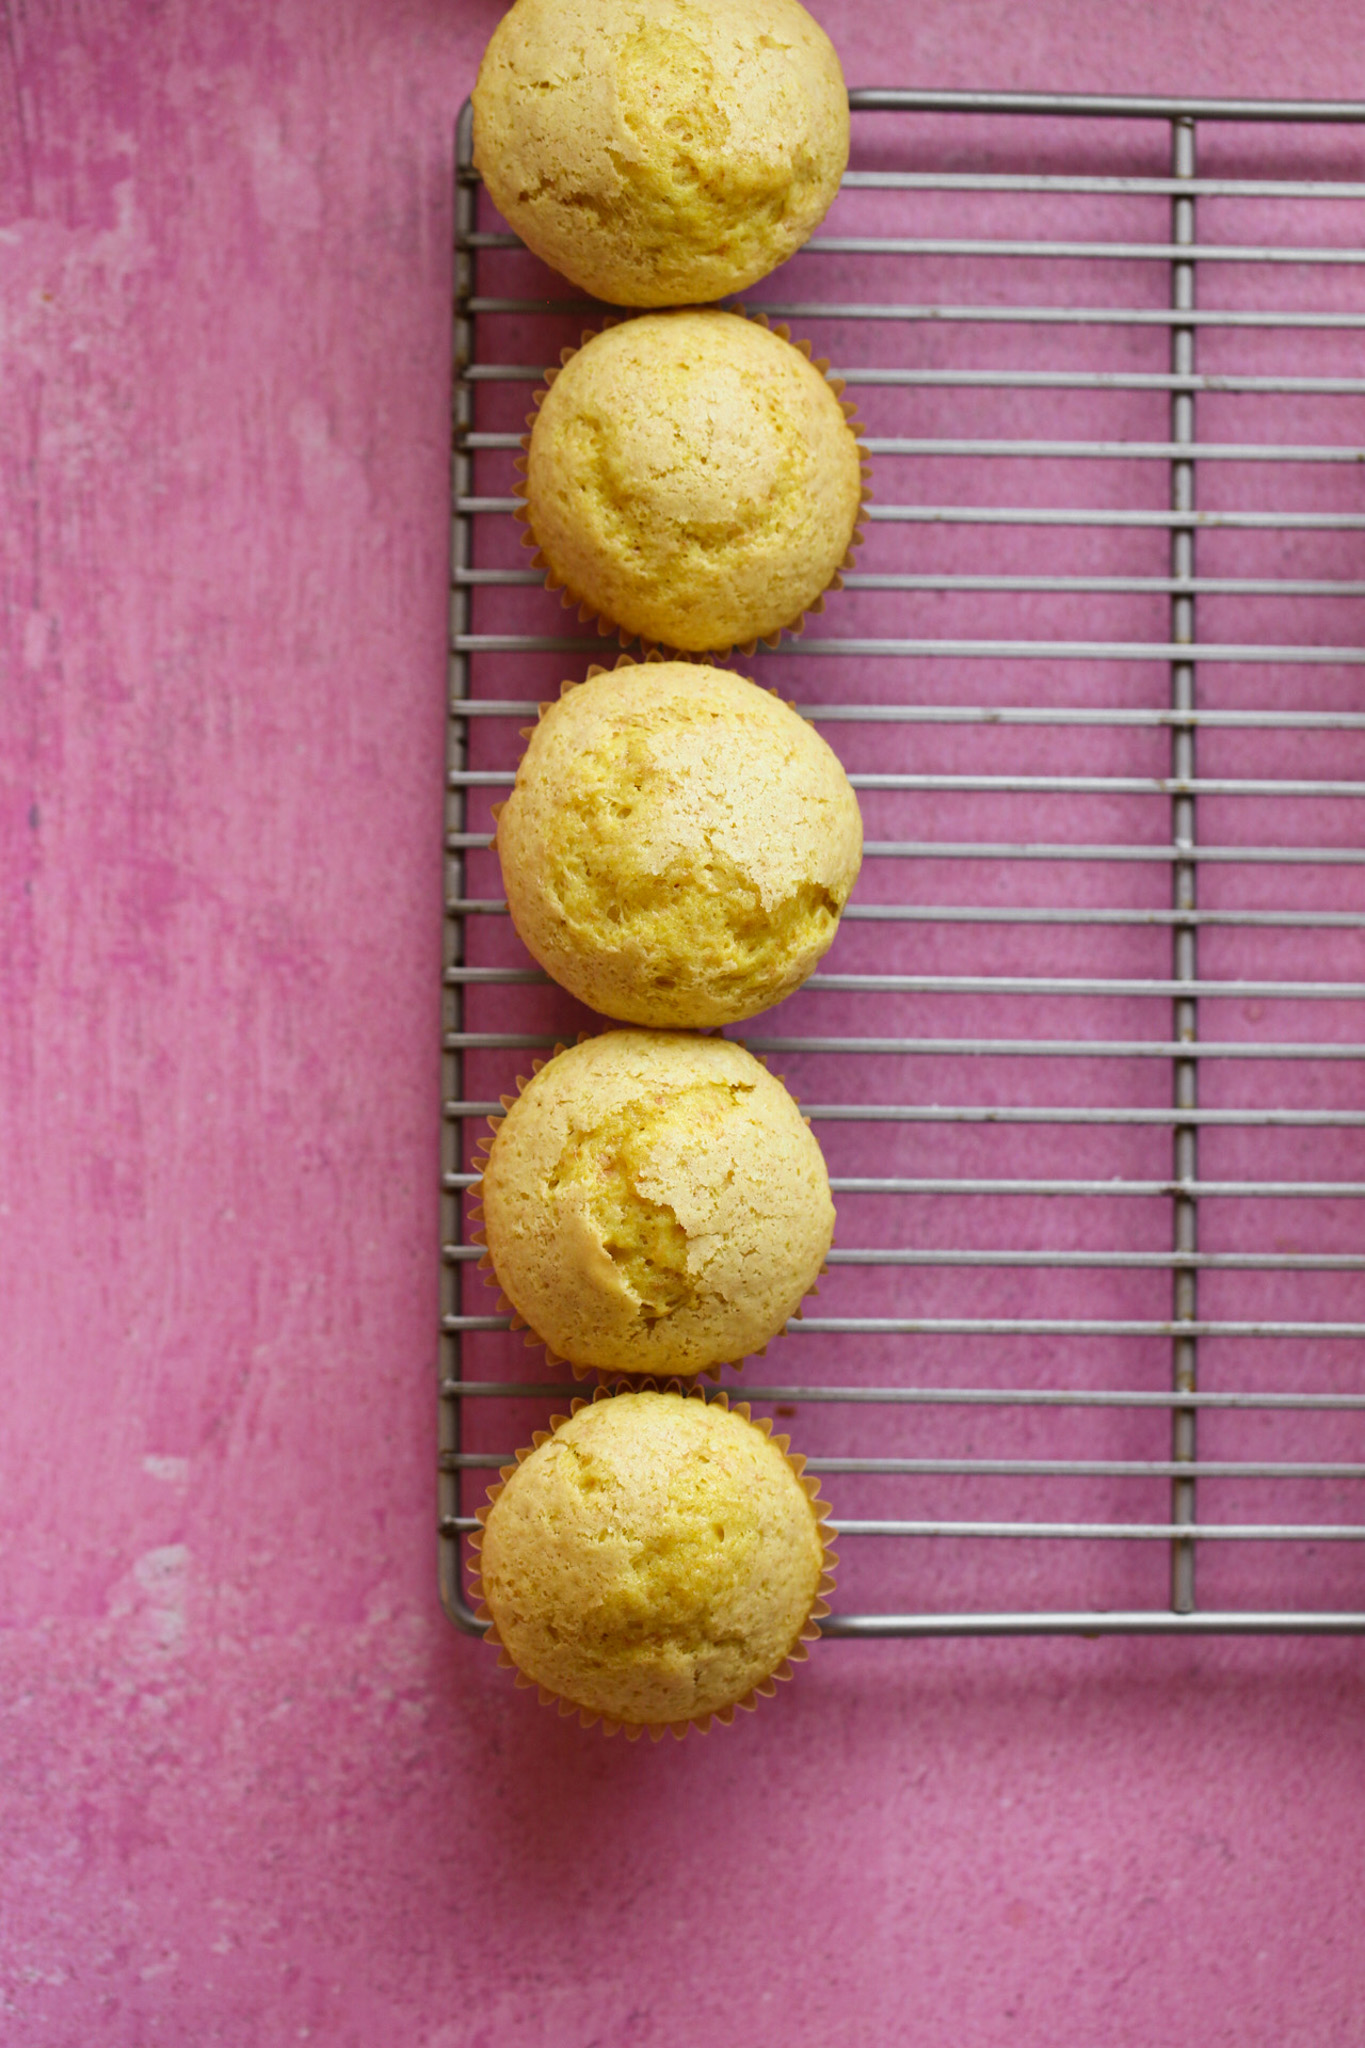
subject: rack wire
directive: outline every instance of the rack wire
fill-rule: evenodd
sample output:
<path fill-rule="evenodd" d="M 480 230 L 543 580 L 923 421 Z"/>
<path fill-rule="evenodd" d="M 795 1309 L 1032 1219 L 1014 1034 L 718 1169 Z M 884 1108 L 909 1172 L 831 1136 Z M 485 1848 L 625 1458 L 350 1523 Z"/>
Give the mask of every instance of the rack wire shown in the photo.
<path fill-rule="evenodd" d="M 743 304 L 813 335 L 863 405 L 876 471 L 865 553 L 819 635 L 785 643 L 754 666 L 831 735 L 859 789 L 868 831 L 864 874 L 827 964 L 795 998 L 735 1036 L 782 1063 L 822 1137 L 840 1215 L 824 1300 L 738 1388 L 811 1453 L 847 1542 L 831 1636 L 1365 1631 L 1363 1167 L 1365 714 L 1360 698 L 1365 376 L 1356 374 L 1365 315 L 1365 106 L 863 90 L 852 94 L 855 162 L 822 234 Z M 462 1215 L 474 1138 L 528 1053 L 595 1023 L 526 962 L 502 903 L 487 806 L 508 784 L 536 703 L 614 647 L 565 628 L 517 546 L 511 464 L 541 369 L 602 309 L 570 297 L 494 219 L 472 170 L 468 106 L 457 130 L 453 553 L 446 816 L 439 1531 L 441 1597 L 458 1627 L 478 1628 L 460 1589 L 461 1547 L 487 1480 L 573 1387 L 526 1374 L 504 1318 L 486 1312 Z"/>

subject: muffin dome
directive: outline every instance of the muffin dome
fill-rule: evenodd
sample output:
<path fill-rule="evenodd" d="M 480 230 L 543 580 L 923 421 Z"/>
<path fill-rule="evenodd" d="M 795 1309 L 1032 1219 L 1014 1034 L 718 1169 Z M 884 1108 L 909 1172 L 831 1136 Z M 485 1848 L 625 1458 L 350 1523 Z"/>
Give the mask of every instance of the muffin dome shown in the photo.
<path fill-rule="evenodd" d="M 742 289 L 784 261 L 811 235 L 835 196 L 849 153 L 849 116 L 845 83 L 833 46 L 797 0 L 577 0 L 570 9 L 553 0 L 518 0 L 493 32 L 474 91 L 474 160 L 499 211 L 535 254 L 586 292 L 615 305 L 655 306 L 702 302 Z"/>
<path fill-rule="evenodd" d="M 652 643 L 689 652 L 719 652 L 796 626 L 834 580 L 851 544 L 863 492 L 859 448 L 832 388 L 801 351 L 780 336 L 737 315 L 713 309 L 644 315 L 595 336 L 559 370 L 535 420 L 530 440 L 525 489 L 528 526 L 555 583 L 613 624 Z"/>
<path fill-rule="evenodd" d="M 550 1350 L 582 1367 L 663 1376 L 691 1375 L 758 1350 L 779 1332 L 816 1280 L 833 1236 L 834 1212 L 821 1151 L 786 1088 L 743 1048 L 723 1039 L 625 1030 L 609 1032 L 560 1053 L 514 1099 L 491 1145 L 482 1184 L 487 1249 L 496 1279 L 513 1307 Z"/>
<path fill-rule="evenodd" d="M 479 1565 L 482 1597 L 500 1642 L 524 1675 L 585 1712 L 631 1726 L 675 1726 L 733 1709 L 784 1667 L 822 1607 L 819 1596 L 826 1563 L 819 1510 L 784 1454 L 786 1439 L 772 1440 L 743 1414 L 674 1393 L 643 1391 L 594 1402 L 560 1424 L 512 1473 L 487 1512 Z"/>
<path fill-rule="evenodd" d="M 722 670 L 683 663 L 650 663 L 597 674 L 550 706 L 534 731 L 498 825 L 497 844 L 513 923 L 534 958 L 581 1001 L 615 1019 L 655 1026 L 707 1026 L 745 1019 L 799 987 L 827 949 L 859 870 L 863 834 L 857 802 L 837 758 L 807 720 L 759 686 Z"/>

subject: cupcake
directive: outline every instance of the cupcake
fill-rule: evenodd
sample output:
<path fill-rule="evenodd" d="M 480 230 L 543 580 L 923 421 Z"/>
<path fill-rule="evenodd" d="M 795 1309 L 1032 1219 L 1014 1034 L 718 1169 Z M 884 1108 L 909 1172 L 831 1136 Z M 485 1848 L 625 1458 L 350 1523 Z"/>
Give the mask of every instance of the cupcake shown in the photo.
<path fill-rule="evenodd" d="M 526 520 L 552 586 L 627 635 L 684 652 L 720 652 L 798 628 L 836 578 L 853 542 L 863 491 L 860 449 L 835 392 L 802 351 L 774 331 L 732 313 L 707 309 L 640 316 L 592 337 L 557 373 L 534 420 L 523 487 Z"/>
<path fill-rule="evenodd" d="M 650 306 L 703 302 L 742 289 L 787 259 L 813 233 L 835 196 L 849 153 L 849 112 L 841 65 L 827 37 L 796 0 L 577 0 L 571 9 L 550 0 L 517 0 L 489 40 L 474 92 L 474 160 L 499 211 L 534 253 L 584 291 L 615 305 Z"/>
<path fill-rule="evenodd" d="M 535 960 L 581 1001 L 612 1018 L 653 1026 L 710 1026 L 748 1018 L 797 989 L 829 947 L 860 866 L 863 833 L 857 802 L 837 757 L 805 718 L 767 691 L 724 670 L 673 661 L 596 673 L 544 710 L 499 817 L 497 843 L 513 923 Z"/>
<path fill-rule="evenodd" d="M 719 1038 L 620 1029 L 560 1052 L 513 1098 L 489 1150 L 481 1190 L 488 1262 L 511 1307 L 552 1354 L 601 1371 L 688 1377 L 759 1350 L 781 1330 L 815 1283 L 832 1240 L 834 1212 L 821 1151 L 787 1089 L 742 1047 Z"/>
<path fill-rule="evenodd" d="M 829 1579 L 825 1507 L 780 1438 L 748 1420 L 748 1410 L 648 1389 L 598 1400 L 555 1424 L 490 1493 L 478 1558 L 480 1612 L 509 1664 L 585 1722 L 680 1734 L 769 1695 L 819 1631 Z"/>

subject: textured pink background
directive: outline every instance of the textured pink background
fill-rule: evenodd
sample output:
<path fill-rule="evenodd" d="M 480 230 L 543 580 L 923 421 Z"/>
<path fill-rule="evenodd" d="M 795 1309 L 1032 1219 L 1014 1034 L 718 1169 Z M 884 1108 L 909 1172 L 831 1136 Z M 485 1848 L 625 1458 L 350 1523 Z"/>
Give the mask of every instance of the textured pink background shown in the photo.
<path fill-rule="evenodd" d="M 432 1364 L 440 707 L 445 609 L 450 128 L 498 8 L 432 0 L 11 1 L 0 46 L 0 486 L 4 614 L 0 677 L 0 1352 L 6 1427 L 0 1457 L 0 2039 L 16 2048 L 315 2041 L 367 2048 L 624 2048 L 627 2043 L 1147 2044 L 1162 2039 L 1320 2048 L 1362 2040 L 1365 1680 L 1355 1644 L 828 1646 L 777 1712 L 678 1751 L 607 1745 L 541 1713 L 438 1613 L 432 1559 Z M 925 0 L 913 13 L 824 0 L 851 82 L 1365 95 L 1357 10 L 1331 1 Z"/>

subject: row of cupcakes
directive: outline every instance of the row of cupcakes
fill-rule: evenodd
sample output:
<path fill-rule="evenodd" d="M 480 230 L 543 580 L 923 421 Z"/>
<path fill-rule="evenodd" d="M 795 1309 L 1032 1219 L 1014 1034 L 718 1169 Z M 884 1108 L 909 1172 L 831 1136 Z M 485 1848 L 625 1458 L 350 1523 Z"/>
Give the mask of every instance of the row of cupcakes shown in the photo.
<path fill-rule="evenodd" d="M 851 562 L 868 470 L 838 383 L 782 330 L 699 303 L 746 286 L 793 252 L 824 216 L 848 157 L 848 100 L 832 46 L 795 0 L 581 0 L 570 13 L 546 0 L 517 0 L 490 42 L 475 91 L 475 161 L 496 204 L 529 247 L 581 288 L 613 305 L 673 309 L 600 325 L 545 378 L 519 467 L 525 543 L 564 602 L 650 654 L 600 671 L 541 709 L 495 837 L 512 921 L 533 957 L 580 1001 L 621 1024 L 539 1063 L 494 1121 L 475 1212 L 486 1272 L 530 1344 L 618 1383 L 553 1421 L 499 1478 L 473 1538 L 476 1612 L 521 1683 L 605 1729 L 681 1733 L 754 1704 L 806 1654 L 833 1582 L 828 1510 L 787 1441 L 720 1396 L 697 1398 L 699 1379 L 766 1347 L 814 1288 L 832 1240 L 834 1211 L 821 1149 L 787 1088 L 738 1043 L 696 1033 L 749 1018 L 799 988 L 830 944 L 862 859 L 859 807 L 837 758 L 797 711 L 742 677 L 701 661 L 798 630 Z"/>

